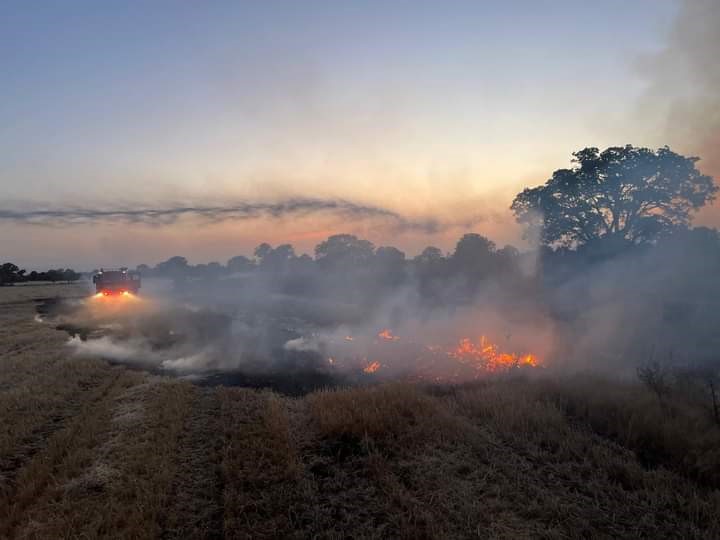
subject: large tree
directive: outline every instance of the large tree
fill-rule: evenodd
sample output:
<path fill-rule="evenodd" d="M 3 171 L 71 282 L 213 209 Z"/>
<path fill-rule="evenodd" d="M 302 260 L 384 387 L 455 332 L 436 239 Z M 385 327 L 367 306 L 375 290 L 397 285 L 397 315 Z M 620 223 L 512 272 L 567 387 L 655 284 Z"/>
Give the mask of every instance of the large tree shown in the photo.
<path fill-rule="evenodd" d="M 655 150 L 628 145 L 623 147 L 611 147 L 601 152 L 596 148 L 586 148 L 574 153 L 573 168 L 556 170 L 544 185 L 526 189 L 516 196 L 511 207 L 519 223 L 526 225 L 530 231 L 537 233 L 542 244 L 554 247 L 575 247 L 606 237 L 611 237 L 634 243 L 650 242 L 667 233 L 689 225 L 692 212 L 713 200 L 718 189 L 711 177 L 700 173 L 695 166 L 699 158 L 682 156 L 665 147 Z"/>

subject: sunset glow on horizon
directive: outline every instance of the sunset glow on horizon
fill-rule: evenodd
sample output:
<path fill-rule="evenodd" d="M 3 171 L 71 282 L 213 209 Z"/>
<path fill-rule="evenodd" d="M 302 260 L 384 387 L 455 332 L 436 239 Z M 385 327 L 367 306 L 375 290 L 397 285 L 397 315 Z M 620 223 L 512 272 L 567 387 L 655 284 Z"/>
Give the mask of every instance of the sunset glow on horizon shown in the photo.
<path fill-rule="evenodd" d="M 696 11 L 681 1 L 584 3 L 562 1 L 544 5 L 534 2 L 270 2 L 61 3 L 53 5 L 5 4 L 0 19 L 0 61 L 4 74 L 0 102 L 0 243 L 17 263 L 30 268 L 152 264 L 176 254 L 201 263 L 250 253 L 261 242 L 294 244 L 297 253 L 309 252 L 329 235 L 347 231 L 382 245 L 393 244 L 413 256 L 430 244 L 449 251 L 464 232 L 480 232 L 499 244 L 526 245 L 509 209 L 513 196 L 525 187 L 541 184 L 557 169 L 569 166 L 572 152 L 587 146 L 670 146 L 678 152 L 702 157 L 699 168 L 718 177 L 720 165 L 707 145 L 717 124 L 715 117 L 692 116 L 711 123 L 695 132 L 668 129 L 681 89 L 671 88 L 667 97 L 656 92 L 670 66 L 698 64 L 679 54 L 678 29 Z M 102 219 L 71 223 L 36 224 L 6 217 L 12 212 L 58 209 L 165 209 L 178 206 L 272 203 L 297 199 L 340 201 L 374 210 L 372 216 L 324 211 L 210 220 L 189 216 L 163 223 L 111 222 Z M 720 225 L 716 208 L 703 211 L 699 223 Z M 398 227 L 399 220 L 437 223 L 437 227 Z M 698 84 L 700 103 L 712 88 Z"/>

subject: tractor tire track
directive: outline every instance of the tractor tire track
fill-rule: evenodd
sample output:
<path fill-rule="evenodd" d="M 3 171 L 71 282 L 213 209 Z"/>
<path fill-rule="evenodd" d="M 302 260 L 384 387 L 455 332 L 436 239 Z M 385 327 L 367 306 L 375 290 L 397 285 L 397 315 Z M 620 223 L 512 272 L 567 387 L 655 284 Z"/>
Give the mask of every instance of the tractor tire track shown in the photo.
<path fill-rule="evenodd" d="M 45 402 L 39 401 L 35 405 L 46 408 L 40 411 L 32 411 L 34 415 L 23 414 L 23 410 L 14 410 L 12 406 L 6 411 L 9 415 L 5 419 L 6 424 L 4 433 L 6 438 L 0 446 L 0 496 L 11 490 L 17 475 L 25 464 L 46 447 L 53 434 L 64 427 L 82 412 L 84 405 L 89 401 L 98 400 L 97 392 L 105 392 L 108 384 L 118 378 L 122 369 L 109 367 L 89 374 L 87 378 L 72 382 L 72 390 L 66 394 L 61 391 Z M 56 379 L 50 378 L 34 386 L 33 391 L 41 395 L 49 391 L 47 387 L 57 383 Z M 8 402 L 0 401 L 7 406 Z"/>
<path fill-rule="evenodd" d="M 224 436 L 220 419 L 220 402 L 217 392 L 208 388 L 194 388 L 194 396 L 192 408 L 185 420 L 182 432 L 179 438 L 176 457 L 177 469 L 170 491 L 170 504 L 162 523 L 162 539 L 179 539 L 183 538 L 206 539 L 218 539 L 224 537 L 223 526 L 223 483 L 221 467 L 221 454 L 224 442 Z"/>
<path fill-rule="evenodd" d="M 15 464 L 21 466 L 12 471 L 12 481 L 7 483 L 0 497 L 0 538 L 11 538 L 16 529 L 23 521 L 25 513 L 42 494 L 51 482 L 54 475 L 64 461 L 70 457 L 79 438 L 92 444 L 93 428 L 102 424 L 99 418 L 109 408 L 100 404 L 107 404 L 111 398 L 122 390 L 127 371 L 116 369 L 112 375 L 101 384 L 90 390 L 84 399 L 78 401 L 77 408 L 62 417 L 52 416 L 51 421 L 38 430 L 33 445 L 27 454 L 16 458 Z"/>

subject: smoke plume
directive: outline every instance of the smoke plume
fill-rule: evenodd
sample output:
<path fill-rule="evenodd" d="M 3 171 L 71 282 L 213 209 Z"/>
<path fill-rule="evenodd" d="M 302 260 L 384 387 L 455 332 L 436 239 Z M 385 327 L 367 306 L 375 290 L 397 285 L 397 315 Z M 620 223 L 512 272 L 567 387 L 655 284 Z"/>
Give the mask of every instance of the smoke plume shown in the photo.
<path fill-rule="evenodd" d="M 196 218 L 213 223 L 263 218 L 301 217 L 316 214 L 330 214 L 349 221 L 378 220 L 385 222 L 390 229 L 400 231 L 415 231 L 431 234 L 436 233 L 448 227 L 468 227 L 482 220 L 478 218 L 458 223 L 445 223 L 433 218 L 412 219 L 387 208 L 361 204 L 342 199 L 291 198 L 282 201 L 270 202 L 241 201 L 225 205 L 177 205 L 165 207 L 125 208 L 112 207 L 102 208 L 74 207 L 40 207 L 34 206 L 21 209 L 0 208 L 0 221 L 24 224 L 49 225 L 67 225 L 97 223 L 118 223 L 143 224 L 155 226 L 170 225 L 185 217 Z"/>
<path fill-rule="evenodd" d="M 720 63 L 716 60 L 720 46 L 720 3 L 715 0 L 684 0 L 671 30 L 666 48 L 659 54 L 649 58 L 641 66 L 651 85 L 643 107 L 647 118 L 661 118 L 664 125 L 657 126 L 655 122 L 650 122 L 653 128 L 660 128 L 671 145 L 704 157 L 701 165 L 706 172 L 716 177 L 720 176 L 720 154 L 716 151 L 720 145 Z"/>

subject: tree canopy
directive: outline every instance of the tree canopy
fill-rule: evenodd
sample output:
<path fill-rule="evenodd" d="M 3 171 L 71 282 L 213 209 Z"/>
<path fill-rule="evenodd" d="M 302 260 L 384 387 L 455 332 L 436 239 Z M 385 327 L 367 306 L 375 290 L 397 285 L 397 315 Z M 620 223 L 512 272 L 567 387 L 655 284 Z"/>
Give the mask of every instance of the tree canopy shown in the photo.
<path fill-rule="evenodd" d="M 52 269 L 40 272 L 34 271 L 27 273 L 25 269 L 20 269 L 17 265 L 8 262 L 0 264 L 0 285 L 28 282 L 43 281 L 57 282 L 58 281 L 76 281 L 81 278 L 80 274 L 71 269 Z"/>
<path fill-rule="evenodd" d="M 573 168 L 556 170 L 544 185 L 524 190 L 516 196 L 511 207 L 518 222 L 527 226 L 529 233 L 537 233 L 542 244 L 555 247 L 575 247 L 608 237 L 636 244 L 650 242 L 679 228 L 688 228 L 692 212 L 713 200 L 718 189 L 711 177 L 700 173 L 695 166 L 699 158 L 682 156 L 665 147 L 655 150 L 628 145 L 623 147 L 611 147 L 601 152 L 596 148 L 586 148 L 574 153 Z"/>
<path fill-rule="evenodd" d="M 329 237 L 329 238 L 316 246 L 315 251 L 316 259 L 323 267 L 360 267 L 368 263 L 374 255 L 375 246 L 368 240 L 359 239 L 355 236 L 350 234 L 338 234 Z"/>

